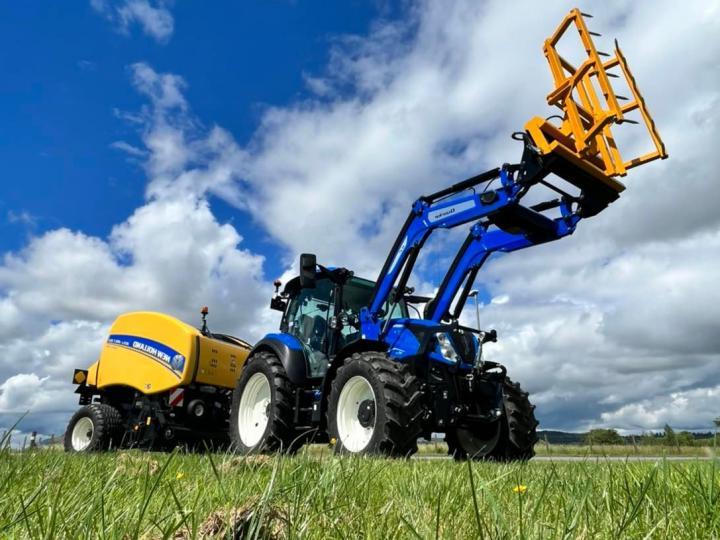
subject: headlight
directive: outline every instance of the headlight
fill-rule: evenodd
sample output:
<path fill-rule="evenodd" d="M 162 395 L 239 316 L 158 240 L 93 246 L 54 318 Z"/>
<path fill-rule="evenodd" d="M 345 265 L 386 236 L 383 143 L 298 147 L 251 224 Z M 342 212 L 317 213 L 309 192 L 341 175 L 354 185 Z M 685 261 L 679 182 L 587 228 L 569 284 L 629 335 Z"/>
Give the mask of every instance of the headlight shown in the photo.
<path fill-rule="evenodd" d="M 446 333 L 437 333 L 436 336 L 438 343 L 439 352 L 443 357 L 452 362 L 457 362 L 459 357 L 456 351 L 448 334 Z"/>

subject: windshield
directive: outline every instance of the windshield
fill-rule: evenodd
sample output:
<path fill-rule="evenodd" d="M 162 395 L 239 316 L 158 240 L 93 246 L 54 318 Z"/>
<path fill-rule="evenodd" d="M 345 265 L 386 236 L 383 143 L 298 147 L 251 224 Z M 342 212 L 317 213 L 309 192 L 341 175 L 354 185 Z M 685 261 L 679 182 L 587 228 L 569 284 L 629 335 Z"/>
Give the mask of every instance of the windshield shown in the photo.
<path fill-rule="evenodd" d="M 338 339 L 338 349 L 360 338 L 361 336 L 359 320 L 359 314 L 361 309 L 369 305 L 372 294 L 375 284 L 371 281 L 360 278 L 353 277 L 344 285 L 342 293 L 342 313 L 346 323 L 341 326 L 340 335 Z M 389 318 L 400 318 L 407 317 L 407 308 L 403 299 L 394 305 Z"/>
<path fill-rule="evenodd" d="M 328 365 L 328 353 L 332 350 L 337 350 L 361 337 L 359 318 L 360 309 L 369 305 L 374 286 L 373 282 L 360 278 L 353 277 L 344 285 L 342 293 L 342 305 L 339 311 L 341 323 L 339 335 L 331 331 L 331 320 L 335 314 L 334 286 L 330 279 L 317 279 L 315 288 L 304 288 L 299 290 L 291 300 L 284 318 L 284 331 L 298 338 L 305 348 L 308 357 L 310 377 L 318 377 L 324 375 Z M 402 299 L 393 305 L 389 318 L 402 318 L 408 316 L 406 303 Z"/>
<path fill-rule="evenodd" d="M 358 315 L 361 308 L 369 305 L 373 289 L 375 285 L 373 282 L 360 278 L 354 277 L 343 287 L 343 309 L 353 314 Z M 390 313 L 389 318 L 400 318 L 407 317 L 407 308 L 403 299 L 394 304 Z"/>

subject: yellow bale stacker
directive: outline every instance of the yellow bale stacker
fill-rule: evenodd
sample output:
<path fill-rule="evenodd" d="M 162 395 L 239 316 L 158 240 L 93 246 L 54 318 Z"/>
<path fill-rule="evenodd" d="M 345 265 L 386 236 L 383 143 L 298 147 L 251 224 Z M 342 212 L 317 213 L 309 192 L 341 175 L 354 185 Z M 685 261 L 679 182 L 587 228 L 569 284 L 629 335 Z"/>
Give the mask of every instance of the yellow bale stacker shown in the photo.
<path fill-rule="evenodd" d="M 123 314 L 114 322 L 97 361 L 86 370 L 76 369 L 73 376 L 81 407 L 70 420 L 65 436 L 65 448 L 69 451 L 88 451 L 119 447 L 136 447 L 164 449 L 180 444 L 201 448 L 205 446 L 217 447 L 226 444 L 229 401 L 238 376 L 252 346 L 246 342 L 228 335 L 210 333 L 206 323 L 207 308 L 202 308 L 203 326 L 198 329 L 168 315 L 150 312 L 138 312 Z"/>

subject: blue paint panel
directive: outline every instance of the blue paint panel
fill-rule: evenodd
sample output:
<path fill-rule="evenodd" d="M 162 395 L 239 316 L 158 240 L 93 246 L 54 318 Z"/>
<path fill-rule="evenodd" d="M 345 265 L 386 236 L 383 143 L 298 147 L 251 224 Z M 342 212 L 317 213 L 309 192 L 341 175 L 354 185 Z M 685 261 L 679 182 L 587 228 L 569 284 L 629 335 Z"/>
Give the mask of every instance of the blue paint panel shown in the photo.
<path fill-rule="evenodd" d="M 395 319 L 391 320 L 391 325 L 395 326 L 399 324 L 410 326 L 419 327 L 436 327 L 440 326 L 438 322 L 423 319 L 403 318 Z"/>
<path fill-rule="evenodd" d="M 423 324 L 415 325 L 416 322 L 423 322 L 419 320 L 403 319 L 399 319 L 394 321 L 384 337 L 384 341 L 389 345 L 388 354 L 393 358 L 400 359 L 404 357 L 414 355 L 419 353 L 421 344 L 417 337 L 409 327 L 411 324 L 417 326 L 426 326 Z"/>
<path fill-rule="evenodd" d="M 165 344 L 144 337 L 129 335 L 114 334 L 109 336 L 107 343 L 113 345 L 130 349 L 134 351 L 151 357 L 168 365 L 174 371 L 182 373 L 185 365 L 185 357 L 181 354 Z"/>
<path fill-rule="evenodd" d="M 282 343 L 292 350 L 298 350 L 302 351 L 303 349 L 302 345 L 298 339 L 288 334 L 282 333 L 272 333 L 266 335 L 264 339 L 273 339 L 278 341 Z"/>

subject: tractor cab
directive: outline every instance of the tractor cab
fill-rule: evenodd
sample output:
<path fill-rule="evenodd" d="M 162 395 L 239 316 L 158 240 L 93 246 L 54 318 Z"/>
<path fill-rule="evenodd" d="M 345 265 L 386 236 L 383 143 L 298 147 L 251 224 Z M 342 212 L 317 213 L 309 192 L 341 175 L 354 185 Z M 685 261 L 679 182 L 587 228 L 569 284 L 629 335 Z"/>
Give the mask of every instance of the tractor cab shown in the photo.
<path fill-rule="evenodd" d="M 326 268 L 316 264 L 314 255 L 303 254 L 300 261 L 301 274 L 288 282 L 280 294 L 280 283 L 276 282 L 276 294 L 271 303 L 271 308 L 284 312 L 279 329 L 287 341 L 295 340 L 302 349 L 307 363 L 307 378 L 318 379 L 324 376 L 332 359 L 336 353 L 362 338 L 359 311 L 368 304 L 375 286 L 374 282 L 356 276 L 345 268 Z M 405 299 L 401 298 L 387 306 L 387 318 L 392 320 L 408 318 L 408 311 Z"/>

